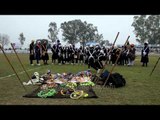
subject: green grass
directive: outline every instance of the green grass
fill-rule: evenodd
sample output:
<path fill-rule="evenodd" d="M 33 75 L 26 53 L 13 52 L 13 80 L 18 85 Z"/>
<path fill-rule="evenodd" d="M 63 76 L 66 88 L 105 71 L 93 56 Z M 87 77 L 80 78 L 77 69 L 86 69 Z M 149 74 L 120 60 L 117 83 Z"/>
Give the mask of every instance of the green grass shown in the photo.
<path fill-rule="evenodd" d="M 123 76 L 126 80 L 126 84 L 127 83 L 125 87 L 112 89 L 113 88 L 104 88 L 102 92 L 100 92 L 100 86 L 96 86 L 94 89 L 99 98 L 95 99 L 82 99 L 76 100 L 68 99 L 53 99 L 31 98 L 23 98 L 22 96 L 26 93 L 15 75 L 11 77 L 3 78 L 5 79 L 0 79 L 0 104 L 3 105 L 160 105 L 160 62 L 157 66 L 151 77 L 149 75 L 155 64 L 158 58 L 158 56 L 150 55 L 149 58 L 149 62 L 148 67 L 142 67 L 140 61 L 140 56 L 137 56 L 136 60 L 135 61 L 135 66 L 131 67 L 123 66 L 116 66 L 113 72 L 117 72 L 123 75 Z M 40 74 L 44 74 L 48 69 L 51 69 L 53 73 L 58 73 L 69 72 L 76 73 L 80 71 L 87 70 L 87 66 L 85 65 L 61 65 L 63 66 L 56 65 L 52 65 L 50 59 L 49 62 L 50 65 L 44 66 L 45 65 L 37 66 L 31 66 L 30 67 L 28 54 L 19 54 L 21 60 L 22 60 L 25 67 L 27 69 L 30 76 L 36 71 L 40 73 Z M 10 66 L 6 60 L 3 54 L 0 54 L 0 78 L 14 73 Z M 18 73 L 23 71 L 23 70 L 18 60 L 14 54 L 7 54 L 7 55 L 12 62 L 13 65 Z M 28 81 L 28 76 L 24 73 L 19 74 L 19 75 L 22 81 Z M 28 86 L 26 87 L 28 91 L 29 92 L 30 92 L 34 90 L 38 86 Z M 111 70 L 112 66 L 108 65 L 105 69 Z M 95 73 L 96 72 L 92 69 L 93 73 Z M 42 65 L 42 60 L 41 63 Z"/>

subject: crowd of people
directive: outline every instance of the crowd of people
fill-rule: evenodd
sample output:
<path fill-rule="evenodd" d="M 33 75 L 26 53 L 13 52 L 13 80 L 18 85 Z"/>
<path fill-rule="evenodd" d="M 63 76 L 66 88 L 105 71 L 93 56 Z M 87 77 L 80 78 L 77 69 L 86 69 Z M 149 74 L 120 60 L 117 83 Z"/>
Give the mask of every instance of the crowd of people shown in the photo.
<path fill-rule="evenodd" d="M 111 47 L 113 48 L 108 48 L 104 46 L 97 45 L 93 46 L 94 45 L 87 46 L 83 48 L 83 46 L 81 46 L 78 48 L 71 44 L 68 46 L 62 46 L 62 45 L 58 39 L 56 42 L 52 47 L 51 45 L 52 56 L 51 60 L 52 64 L 60 64 L 58 65 L 67 64 L 73 64 L 71 65 L 77 64 L 78 66 L 78 64 L 82 65 L 83 64 L 87 64 L 89 69 L 91 67 L 95 69 L 95 70 L 102 69 L 105 63 L 113 65 L 117 62 L 116 64 L 120 65 L 124 65 L 133 66 L 136 56 L 136 50 L 134 44 L 130 44 L 128 41 L 127 45 L 123 46 L 120 48 L 118 48 L 114 46 Z M 42 44 L 39 40 L 35 45 L 33 39 L 30 45 L 30 64 L 34 66 L 33 61 L 36 60 L 37 65 L 40 65 L 40 60 L 43 60 L 43 64 L 46 65 L 48 64 L 49 57 L 48 52 L 47 42 L 45 40 Z M 147 64 L 149 61 L 148 56 L 149 52 L 149 48 L 147 43 L 145 43 L 144 46 L 143 50 L 142 48 L 141 58 L 142 66 L 147 66 Z"/>

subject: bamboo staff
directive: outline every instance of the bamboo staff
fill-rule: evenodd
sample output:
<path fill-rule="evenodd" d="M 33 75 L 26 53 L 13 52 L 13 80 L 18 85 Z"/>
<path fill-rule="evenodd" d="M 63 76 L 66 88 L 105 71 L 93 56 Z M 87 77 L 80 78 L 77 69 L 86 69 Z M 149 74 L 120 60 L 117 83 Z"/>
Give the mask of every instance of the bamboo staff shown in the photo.
<path fill-rule="evenodd" d="M 102 91 L 106 84 L 109 78 L 112 73 L 112 72 L 114 69 L 116 65 L 121 54 L 122 50 L 120 50 L 120 52 L 115 62 L 115 63 L 112 68 L 110 72 L 109 71 L 109 75 L 108 75 L 106 80 L 105 81 L 103 86 L 102 87 L 101 91 Z M 124 45 L 125 46 L 128 41 L 130 37 L 129 35 Z"/>
<path fill-rule="evenodd" d="M 155 65 L 150 74 L 150 76 L 151 76 L 157 65 L 160 59 L 160 57 L 159 57 Z"/>
<path fill-rule="evenodd" d="M 105 62 L 105 65 L 104 65 L 102 70 L 100 72 L 98 77 L 96 74 L 95 84 L 97 84 L 98 80 L 100 77 L 100 76 L 103 72 L 104 71 L 107 64 L 107 59 Z M 109 55 L 113 48 L 118 37 L 120 32 L 118 32 L 114 41 L 111 48 L 110 49 L 108 53 L 108 55 Z M 98 74 L 98 73 L 97 72 L 97 74 Z"/>
<path fill-rule="evenodd" d="M 5 57 L 13 70 L 17 77 L 19 81 L 23 87 L 26 92 L 27 90 L 24 86 L 17 73 L 11 63 L 4 51 L 2 47 L 1 46 L 0 44 L 0 49 L 1 49 Z"/>
<path fill-rule="evenodd" d="M 23 69 L 27 75 L 29 79 L 30 81 L 31 79 L 32 85 L 33 83 L 30 76 L 29 75 L 21 61 L 13 45 L 13 43 L 11 43 L 11 45 L 19 61 Z"/>
<path fill-rule="evenodd" d="M 109 50 L 108 55 L 109 55 L 113 48 L 115 44 L 115 42 L 116 42 L 119 35 L 119 32 L 118 32 L 113 44 L 112 45 L 111 49 Z M 104 71 L 107 64 L 106 65 L 107 61 L 106 59 L 105 64 L 105 66 L 103 68 L 100 73 L 104 73 L 102 72 Z"/>
<path fill-rule="evenodd" d="M 41 44 L 42 48 L 43 46 L 44 52 L 42 52 L 42 56 L 44 56 L 47 51 L 43 44 Z"/>

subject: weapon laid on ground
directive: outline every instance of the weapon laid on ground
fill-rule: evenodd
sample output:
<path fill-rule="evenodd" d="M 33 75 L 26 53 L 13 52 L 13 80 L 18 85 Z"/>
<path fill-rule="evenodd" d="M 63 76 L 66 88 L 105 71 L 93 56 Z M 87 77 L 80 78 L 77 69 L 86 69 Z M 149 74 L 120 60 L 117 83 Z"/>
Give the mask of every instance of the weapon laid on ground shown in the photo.
<path fill-rule="evenodd" d="M 5 57 L 13 70 L 17 77 L 19 81 L 23 87 L 26 92 L 27 90 L 24 86 L 17 73 L 11 63 L 4 51 L 2 47 L 1 46 L 0 44 L 0 49 L 1 49 Z"/>
<path fill-rule="evenodd" d="M 160 59 L 160 55 L 155 65 L 150 74 L 150 76 L 151 76 L 155 69 Z"/>
<path fill-rule="evenodd" d="M 11 43 L 11 45 L 19 61 L 23 69 L 27 75 L 29 79 L 30 81 L 31 79 L 32 85 L 33 83 L 32 81 L 31 78 L 28 73 L 24 67 L 24 66 L 21 61 L 13 45 L 13 43 Z"/>
<path fill-rule="evenodd" d="M 102 87 L 101 91 L 102 91 L 106 84 L 109 78 L 112 73 L 112 72 L 114 69 L 117 63 L 120 56 L 122 52 L 122 50 L 120 50 L 120 52 L 115 62 L 115 63 L 112 68 L 108 75 L 106 80 L 105 81 L 103 86 Z M 129 35 L 124 45 L 125 46 L 128 41 L 130 37 Z"/>

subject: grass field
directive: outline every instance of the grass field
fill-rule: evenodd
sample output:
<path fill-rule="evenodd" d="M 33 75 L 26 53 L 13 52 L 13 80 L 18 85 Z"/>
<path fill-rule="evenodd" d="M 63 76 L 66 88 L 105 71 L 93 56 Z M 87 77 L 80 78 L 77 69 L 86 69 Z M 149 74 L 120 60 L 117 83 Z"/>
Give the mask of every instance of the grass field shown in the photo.
<path fill-rule="evenodd" d="M 0 104 L 3 105 L 160 105 L 160 61 L 156 68 L 151 77 L 149 75 L 155 64 L 158 58 L 158 56 L 154 55 L 150 55 L 149 57 L 150 61 L 148 67 L 142 67 L 140 61 L 140 56 L 137 56 L 135 62 L 135 66 L 131 67 L 123 66 L 117 66 L 114 70 L 114 72 L 117 72 L 123 75 L 123 76 L 126 80 L 126 84 L 127 83 L 125 87 L 112 89 L 113 88 L 104 88 L 102 92 L 100 94 L 100 86 L 96 86 L 94 89 L 96 93 L 99 98 L 93 99 L 82 99 L 76 100 L 68 99 L 53 99 L 47 98 L 49 99 L 35 98 L 23 98 L 22 96 L 26 93 L 15 75 L 11 75 L 14 74 L 14 73 L 10 66 L 6 60 L 3 54 L 0 54 Z M 43 66 L 45 65 L 37 66 L 31 66 L 30 67 L 28 54 L 19 54 L 21 60 L 22 60 L 25 67 L 30 75 L 31 75 L 36 71 L 40 73 L 40 74 L 44 74 L 48 69 L 51 69 L 53 73 L 58 73 L 69 72 L 76 73 L 80 71 L 87 70 L 87 66 L 85 65 L 61 65 L 63 66 L 56 65 L 52 65 L 50 59 L 49 64 L 51 65 Z M 12 62 L 12 63 L 19 75 L 22 81 L 28 81 L 28 76 L 24 73 L 22 68 L 18 60 L 14 54 L 7 54 L 7 55 Z M 29 92 L 30 92 L 34 90 L 37 86 L 28 86 L 26 87 L 28 91 Z M 107 66 L 106 69 L 110 70 L 112 66 Z M 96 72 L 92 69 L 93 73 L 95 73 Z M 7 76 L 10 75 L 12 76 Z"/>

